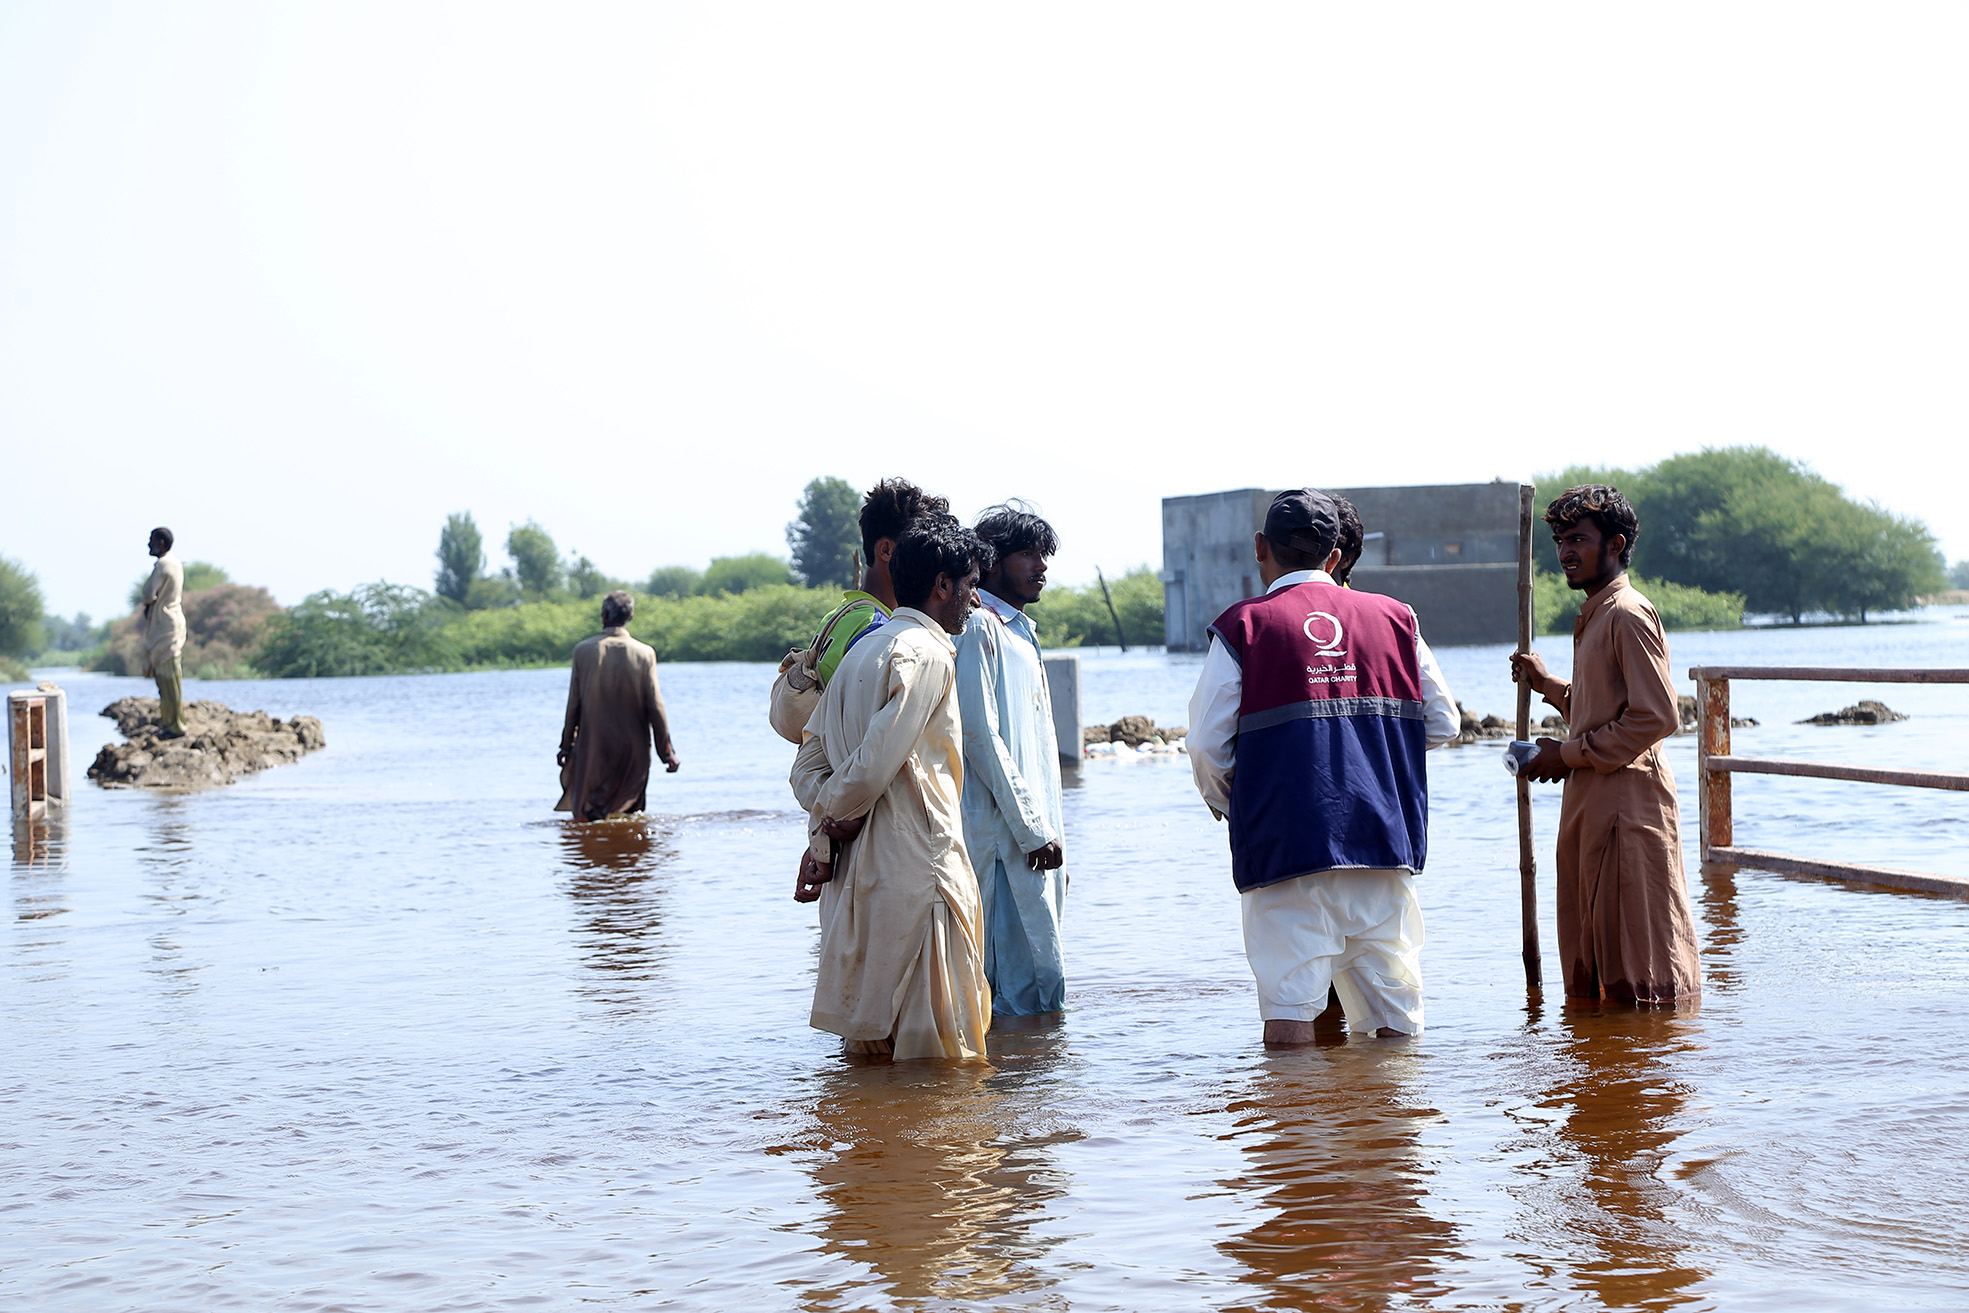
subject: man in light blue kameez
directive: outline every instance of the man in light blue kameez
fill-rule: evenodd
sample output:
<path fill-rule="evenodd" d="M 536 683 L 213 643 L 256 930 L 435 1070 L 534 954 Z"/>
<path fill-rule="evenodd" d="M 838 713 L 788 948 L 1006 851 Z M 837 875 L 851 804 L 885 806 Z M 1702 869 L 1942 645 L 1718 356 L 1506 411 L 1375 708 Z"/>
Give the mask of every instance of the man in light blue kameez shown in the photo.
<path fill-rule="evenodd" d="M 1036 1016 L 1063 1011 L 1065 994 L 1061 925 L 1068 876 L 1062 865 L 1062 798 L 1058 746 L 1036 628 L 1023 609 L 1038 598 L 1045 585 L 1046 559 L 1058 551 L 1058 536 L 1047 522 L 1016 504 L 987 509 L 975 529 L 998 557 L 979 585 L 980 606 L 957 641 L 956 681 L 963 726 L 965 771 L 961 806 L 966 843 L 979 884 L 986 935 L 985 963 L 996 1016 Z"/>

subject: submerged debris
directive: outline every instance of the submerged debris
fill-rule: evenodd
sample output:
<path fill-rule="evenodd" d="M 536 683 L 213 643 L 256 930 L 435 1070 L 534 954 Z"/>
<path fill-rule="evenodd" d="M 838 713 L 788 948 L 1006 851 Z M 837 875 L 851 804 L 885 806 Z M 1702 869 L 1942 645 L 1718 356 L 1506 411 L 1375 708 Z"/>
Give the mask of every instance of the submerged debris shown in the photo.
<path fill-rule="evenodd" d="M 1796 723 L 1820 725 L 1872 725 L 1888 723 L 1909 719 L 1908 715 L 1896 712 L 1879 701 L 1868 699 L 1834 712 L 1821 713 Z"/>
<path fill-rule="evenodd" d="M 1083 755 L 1088 757 L 1139 754 L 1163 754 L 1187 752 L 1183 742 L 1187 735 L 1187 726 L 1157 727 L 1151 717 L 1143 716 L 1126 716 L 1109 726 L 1085 726 L 1082 731 Z"/>
<path fill-rule="evenodd" d="M 157 698 L 127 697 L 110 704 L 100 714 L 114 720 L 128 743 L 104 745 L 87 775 L 105 787 L 188 789 L 228 784 L 247 774 L 297 760 L 305 753 L 325 747 L 325 736 L 319 719 L 301 715 L 284 722 L 261 711 L 238 713 L 213 700 L 198 700 L 185 705 L 186 734 L 175 738 L 162 737 Z"/>

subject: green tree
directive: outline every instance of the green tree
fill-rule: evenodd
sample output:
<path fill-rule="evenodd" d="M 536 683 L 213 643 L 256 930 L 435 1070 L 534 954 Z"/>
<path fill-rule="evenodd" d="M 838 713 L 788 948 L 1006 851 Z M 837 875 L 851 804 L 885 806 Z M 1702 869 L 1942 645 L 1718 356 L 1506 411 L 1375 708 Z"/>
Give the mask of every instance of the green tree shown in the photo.
<path fill-rule="evenodd" d="M 585 555 L 575 554 L 567 568 L 567 582 L 569 588 L 577 598 L 586 599 L 602 596 L 613 590 L 629 588 L 627 582 L 604 573 Z"/>
<path fill-rule="evenodd" d="M 461 605 L 469 605 L 473 584 L 485 575 L 486 561 L 481 533 L 469 511 L 449 515 L 441 532 L 436 554 L 440 564 L 435 577 L 435 590 L 438 595 Z"/>
<path fill-rule="evenodd" d="M 1640 515 L 1641 529 L 1631 568 L 1637 575 L 1722 596 L 1741 594 L 1748 611 L 1789 616 L 1796 623 L 1813 611 L 1855 616 L 1908 606 L 1920 595 L 1940 589 L 1942 562 L 1924 525 L 1851 500 L 1837 486 L 1766 447 L 1715 448 L 1677 456 L 1640 471 L 1575 467 L 1538 480 L 1539 506 L 1566 487 L 1589 481 L 1620 486 Z"/>
<path fill-rule="evenodd" d="M 1943 590 L 1947 582 L 1943 559 L 1925 526 L 1875 506 L 1842 502 L 1823 530 L 1818 555 L 1823 572 L 1820 589 L 1825 609 L 1866 622 L 1868 612 L 1904 610 L 1917 606 L 1921 597 Z"/>
<path fill-rule="evenodd" d="M 107 637 L 108 625 L 97 626 L 86 612 L 79 612 L 71 619 L 56 617 L 43 617 L 46 636 L 45 653 L 82 653 L 94 648 Z"/>
<path fill-rule="evenodd" d="M 1041 644 L 1046 649 L 1078 647 L 1083 645 L 1114 646 L 1117 641 L 1114 623 L 1097 581 L 1079 586 L 1050 584 L 1037 602 L 1025 608 L 1038 629 Z M 1145 564 L 1107 581 L 1130 648 L 1163 644 L 1165 593 L 1156 573 Z"/>
<path fill-rule="evenodd" d="M 817 477 L 807 484 L 797 508 L 796 519 L 788 524 L 785 531 L 795 571 L 810 587 L 851 587 L 854 575 L 854 555 L 862 545 L 859 524 L 861 497 L 847 481 L 832 477 Z"/>
<path fill-rule="evenodd" d="M 531 519 L 524 524 L 511 527 L 506 543 L 506 550 L 514 563 L 514 574 L 524 599 L 530 601 L 552 598 L 563 590 L 564 570 L 555 542 L 545 529 Z"/>
<path fill-rule="evenodd" d="M 43 626 L 44 603 L 37 577 L 21 563 L 0 556 L 0 662 L 19 674 L 26 674 L 15 659 L 41 652 L 45 641 Z"/>
<path fill-rule="evenodd" d="M 209 562 L 203 561 L 190 561 L 185 564 L 182 592 L 187 594 L 227 585 L 232 582 L 227 571 Z M 150 577 L 148 572 L 134 582 L 129 593 L 129 604 L 133 610 L 142 605 L 144 591 Z"/>
<path fill-rule="evenodd" d="M 758 587 L 795 583 L 792 569 L 787 561 L 762 551 L 739 556 L 714 558 L 700 581 L 699 592 L 704 595 L 737 594 Z"/>
<path fill-rule="evenodd" d="M 655 568 L 643 585 L 643 590 L 647 595 L 655 597 L 682 597 L 695 595 L 700 591 L 704 573 L 692 567 L 683 565 L 672 565 Z"/>
<path fill-rule="evenodd" d="M 1960 560 L 1950 569 L 1950 582 L 1953 588 L 1960 590 L 1969 590 L 1969 560 Z"/>

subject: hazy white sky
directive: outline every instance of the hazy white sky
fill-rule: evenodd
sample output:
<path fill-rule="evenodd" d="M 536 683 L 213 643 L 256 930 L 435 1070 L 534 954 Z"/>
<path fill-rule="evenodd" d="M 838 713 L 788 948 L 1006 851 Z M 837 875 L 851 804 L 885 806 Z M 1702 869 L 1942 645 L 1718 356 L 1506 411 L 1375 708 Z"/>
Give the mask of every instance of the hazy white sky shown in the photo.
<path fill-rule="evenodd" d="M 951 496 L 962 513 L 1020 494 L 1054 518 L 1066 541 L 1056 578 L 1159 562 L 1159 498 L 1244 485 L 1358 485 L 1511 479 L 1579 460 L 1635 464 L 1711 444 L 1765 443 L 1935 529 L 1951 559 L 1968 555 L 1969 305 L 1969 9 L 1959 4 L 1215 6 L 122 4 L 0 3 L 0 550 L 38 572 L 52 610 L 119 613 L 151 524 L 284 601 L 381 577 L 428 586 L 443 516 L 469 508 L 494 542 L 528 516 L 617 575 L 784 544 L 781 531 L 807 478 L 902 473 Z"/>

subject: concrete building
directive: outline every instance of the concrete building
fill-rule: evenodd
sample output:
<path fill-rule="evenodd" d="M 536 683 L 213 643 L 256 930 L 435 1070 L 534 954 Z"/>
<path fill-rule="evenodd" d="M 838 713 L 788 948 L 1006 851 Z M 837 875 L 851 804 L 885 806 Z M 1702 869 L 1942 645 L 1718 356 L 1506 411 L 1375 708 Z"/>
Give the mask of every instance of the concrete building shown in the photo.
<path fill-rule="evenodd" d="M 1354 502 L 1369 539 L 1351 582 L 1355 588 L 1397 597 L 1415 608 L 1423 633 L 1433 645 L 1509 643 L 1516 641 L 1519 485 L 1500 483 L 1322 490 Z M 1162 500 L 1166 644 L 1170 651 L 1203 651 L 1207 646 L 1207 628 L 1227 606 L 1262 590 L 1251 543 L 1277 490 L 1250 488 Z"/>

